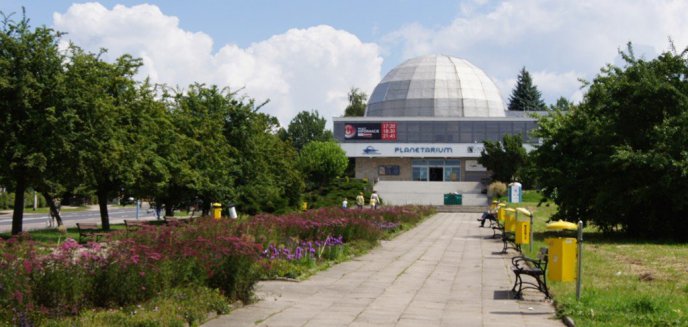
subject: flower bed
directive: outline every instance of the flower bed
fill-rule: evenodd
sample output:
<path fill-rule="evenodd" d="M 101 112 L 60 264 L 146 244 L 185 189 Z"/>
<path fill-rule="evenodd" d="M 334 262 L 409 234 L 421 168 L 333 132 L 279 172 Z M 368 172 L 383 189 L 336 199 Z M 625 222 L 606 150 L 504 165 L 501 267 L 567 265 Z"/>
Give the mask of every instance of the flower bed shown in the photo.
<path fill-rule="evenodd" d="M 219 289 L 222 294 L 231 300 L 249 301 L 255 284 L 261 277 L 295 277 L 306 269 L 327 261 L 341 259 L 347 247 L 356 242 L 374 243 L 391 231 L 416 223 L 429 214 L 431 209 L 422 207 L 392 207 L 375 210 L 347 210 L 328 208 L 281 216 L 260 215 L 244 220 L 226 220 L 200 219 L 192 223 L 173 226 L 147 226 L 135 232 L 113 232 L 104 242 L 81 245 L 69 238 L 54 248 L 40 247 L 25 236 L 0 241 L 0 320 L 14 325 L 27 325 L 40 322 L 47 318 L 75 315 L 87 308 L 114 308 L 144 302 L 169 289 L 196 285 Z"/>

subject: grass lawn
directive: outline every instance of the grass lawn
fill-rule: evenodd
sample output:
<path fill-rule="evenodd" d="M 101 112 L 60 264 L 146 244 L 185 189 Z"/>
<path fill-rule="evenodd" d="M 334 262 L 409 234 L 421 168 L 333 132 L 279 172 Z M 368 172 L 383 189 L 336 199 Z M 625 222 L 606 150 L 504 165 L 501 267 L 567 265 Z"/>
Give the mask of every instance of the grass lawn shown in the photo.
<path fill-rule="evenodd" d="M 584 228 L 583 266 L 581 300 L 577 301 L 575 295 L 575 282 L 550 282 L 550 289 L 553 294 L 558 313 L 572 317 L 577 326 L 688 326 L 688 244 L 638 241 L 615 235 L 604 235 L 591 226 Z M 534 252 L 544 245 L 544 233 L 546 222 L 556 210 L 555 204 L 537 206 L 539 199 L 534 195 L 526 196 L 527 192 L 523 198 L 536 201 L 525 202 L 520 205 L 534 210 Z M 534 257 L 535 253 L 528 253 L 529 246 L 524 246 L 524 252 L 528 255 Z"/>

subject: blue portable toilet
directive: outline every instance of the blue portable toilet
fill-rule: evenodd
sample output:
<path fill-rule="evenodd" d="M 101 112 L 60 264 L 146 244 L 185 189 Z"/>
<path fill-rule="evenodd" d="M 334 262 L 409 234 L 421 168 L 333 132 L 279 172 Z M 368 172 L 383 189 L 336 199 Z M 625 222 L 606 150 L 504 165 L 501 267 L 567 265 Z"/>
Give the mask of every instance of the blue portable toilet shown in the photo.
<path fill-rule="evenodd" d="M 521 203 L 522 201 L 522 184 L 518 182 L 514 182 L 508 185 L 508 202 L 511 203 Z"/>

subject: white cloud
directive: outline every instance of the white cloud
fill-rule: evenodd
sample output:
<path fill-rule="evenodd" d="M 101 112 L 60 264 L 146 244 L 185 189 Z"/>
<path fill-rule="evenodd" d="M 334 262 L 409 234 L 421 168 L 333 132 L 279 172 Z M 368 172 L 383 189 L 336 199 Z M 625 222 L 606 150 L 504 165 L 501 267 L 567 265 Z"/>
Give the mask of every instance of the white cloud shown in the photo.
<path fill-rule="evenodd" d="M 495 80 L 507 81 L 514 78 L 523 65 L 533 74 L 538 87 L 549 101 L 553 101 L 560 96 L 580 98 L 579 85 L 576 81 L 577 77 L 591 79 L 604 64 L 614 62 L 619 48 L 624 49 L 627 42 L 631 41 L 639 48 L 646 48 L 645 53 L 660 53 L 668 49 L 668 37 L 671 37 L 679 50 L 688 46 L 688 21 L 684 18 L 688 9 L 688 2 L 677 0 L 651 1 L 608 1 L 586 0 L 577 1 L 511 0 L 488 3 L 479 1 L 463 5 L 452 22 L 444 26 L 429 27 L 418 24 L 409 24 L 383 38 L 386 48 L 395 48 L 402 52 L 405 58 L 432 53 L 443 53 L 467 59 L 483 69 Z M 503 96 L 507 98 L 511 90 L 502 90 Z"/>
<path fill-rule="evenodd" d="M 347 102 L 347 93 L 350 87 L 358 87 L 364 90 L 372 89 L 380 79 L 380 68 L 383 62 L 376 44 L 362 42 L 353 34 L 324 25 L 303 29 L 293 29 L 243 48 L 230 44 L 222 46 L 216 54 L 212 51 L 213 40 L 205 33 L 194 33 L 180 29 L 178 18 L 164 15 L 157 6 L 144 4 L 130 7 L 118 5 L 109 10 L 98 3 L 73 4 L 64 14 L 54 14 L 54 23 L 57 30 L 68 32 L 67 37 L 83 48 L 93 51 L 106 47 L 110 58 L 126 53 L 142 58 L 145 63 L 140 75 L 150 76 L 153 81 L 183 87 L 195 82 L 228 86 L 233 89 L 245 88 L 244 93 L 260 102 L 268 98 L 272 101 L 262 110 L 279 118 L 284 126 L 301 110 L 317 110 L 326 118 L 342 115 Z"/>

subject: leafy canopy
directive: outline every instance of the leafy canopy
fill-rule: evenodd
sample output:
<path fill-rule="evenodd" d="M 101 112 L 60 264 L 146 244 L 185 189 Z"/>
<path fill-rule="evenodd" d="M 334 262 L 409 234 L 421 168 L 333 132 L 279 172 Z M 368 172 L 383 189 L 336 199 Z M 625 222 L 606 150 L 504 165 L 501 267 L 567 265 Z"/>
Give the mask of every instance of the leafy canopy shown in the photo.
<path fill-rule="evenodd" d="M 520 171 L 527 163 L 528 155 L 523 145 L 521 134 L 515 135 L 504 135 L 502 141 L 484 141 L 484 148 L 478 161 L 482 165 L 492 172 L 492 180 L 501 182 L 508 183 L 519 177 Z"/>
<path fill-rule="evenodd" d="M 628 51 L 620 52 L 626 63 L 624 67 L 606 66 L 593 81 L 582 103 L 564 114 L 557 112 L 540 120 L 539 135 L 544 142 L 535 153 L 537 174 L 545 195 L 555 201 L 559 207 L 558 217 L 571 220 L 580 219 L 592 221 L 607 231 L 620 227 L 632 235 L 656 238 L 671 237 L 688 239 L 688 228 L 683 219 L 688 211 L 688 153 L 685 146 L 688 142 L 688 62 L 686 53 L 665 52 L 655 59 L 647 61 L 635 58 L 630 45 Z"/>
<path fill-rule="evenodd" d="M 317 110 L 313 111 L 301 111 L 292 119 L 288 126 L 285 140 L 289 140 L 295 148 L 299 151 L 308 143 L 314 141 L 329 141 L 333 139 L 332 132 L 326 129 L 326 117 L 321 117 Z"/>
<path fill-rule="evenodd" d="M 345 109 L 344 117 L 361 117 L 365 115 L 366 104 L 367 98 L 367 94 L 363 92 L 357 88 L 351 88 L 348 94 L 349 103 Z"/>

